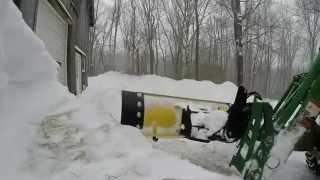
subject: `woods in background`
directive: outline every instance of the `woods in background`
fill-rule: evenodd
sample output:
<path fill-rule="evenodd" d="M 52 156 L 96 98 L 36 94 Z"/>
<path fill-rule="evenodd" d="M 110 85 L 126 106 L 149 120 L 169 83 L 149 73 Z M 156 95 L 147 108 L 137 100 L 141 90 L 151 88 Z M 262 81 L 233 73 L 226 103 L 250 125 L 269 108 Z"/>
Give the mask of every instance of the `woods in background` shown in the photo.
<path fill-rule="evenodd" d="M 89 74 L 93 76 L 111 70 L 115 70 L 137 75 L 154 74 L 179 79 L 188 78 L 200 80 L 210 80 L 216 83 L 227 81 L 245 85 L 248 89 L 260 92 L 264 97 L 278 98 L 283 93 L 290 82 L 293 75 L 299 73 L 307 71 L 312 59 L 317 53 L 317 48 L 319 44 L 320 18 L 320 2 L 316 0 L 294 0 L 290 1 L 278 0 L 134 0 L 113 0 L 107 1 L 95 0 L 95 12 L 96 26 L 92 28 L 90 37 L 91 49 L 91 55 L 88 63 Z"/>

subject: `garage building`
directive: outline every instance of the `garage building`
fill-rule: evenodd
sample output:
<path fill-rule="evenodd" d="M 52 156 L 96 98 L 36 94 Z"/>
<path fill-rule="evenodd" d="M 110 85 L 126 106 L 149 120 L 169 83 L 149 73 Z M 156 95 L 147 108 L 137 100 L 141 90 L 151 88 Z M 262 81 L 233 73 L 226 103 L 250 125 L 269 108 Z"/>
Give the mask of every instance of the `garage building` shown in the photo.
<path fill-rule="evenodd" d="M 13 0 L 22 13 L 24 19 L 31 29 L 37 34 L 40 39 L 42 39 L 46 47 L 59 66 L 58 80 L 64 85 L 67 86 L 70 92 L 75 94 L 79 94 L 88 86 L 87 79 L 88 60 L 89 54 L 89 35 L 90 29 L 94 24 L 94 4 L 93 0 L 27 0 L 29 1 L 21 0 Z"/>

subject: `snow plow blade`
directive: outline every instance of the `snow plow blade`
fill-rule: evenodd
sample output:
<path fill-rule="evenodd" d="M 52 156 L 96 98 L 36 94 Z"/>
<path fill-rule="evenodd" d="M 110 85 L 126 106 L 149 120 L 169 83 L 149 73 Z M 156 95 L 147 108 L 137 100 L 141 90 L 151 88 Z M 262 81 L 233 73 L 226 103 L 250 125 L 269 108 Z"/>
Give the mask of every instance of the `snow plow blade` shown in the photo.
<path fill-rule="evenodd" d="M 188 106 L 196 106 L 200 108 L 205 108 L 210 111 L 219 109 L 225 111 L 228 109 L 230 104 L 226 103 L 207 100 L 179 97 L 164 95 L 141 92 L 122 91 L 122 103 L 121 120 L 121 124 L 133 126 L 141 129 L 145 136 L 160 137 L 184 137 L 183 131 L 185 126 L 184 122 L 184 118 L 186 118 L 186 110 Z"/>
<path fill-rule="evenodd" d="M 251 114 L 248 127 L 246 132 L 241 139 L 239 143 L 237 152 L 233 157 L 230 165 L 236 167 L 245 180 L 254 180 L 269 179 L 287 160 L 293 150 L 296 143 L 299 140 L 306 130 L 302 125 L 302 121 L 306 119 L 314 121 L 319 116 L 320 108 L 320 56 L 318 56 L 309 73 L 295 76 L 293 81 L 284 95 L 273 111 L 269 103 L 260 102 L 255 98 L 254 102 L 251 109 Z"/>

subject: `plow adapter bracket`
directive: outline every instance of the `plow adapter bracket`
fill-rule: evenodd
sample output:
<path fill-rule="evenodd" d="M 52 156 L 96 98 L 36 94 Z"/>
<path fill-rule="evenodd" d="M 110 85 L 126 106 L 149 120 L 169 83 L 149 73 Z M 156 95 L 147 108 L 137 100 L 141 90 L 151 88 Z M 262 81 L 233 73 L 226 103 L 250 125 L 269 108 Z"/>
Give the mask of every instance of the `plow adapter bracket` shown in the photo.
<path fill-rule="evenodd" d="M 144 97 L 143 93 L 139 93 L 127 91 L 122 91 L 122 107 L 121 120 L 121 124 L 133 126 L 138 128 L 141 129 L 143 128 L 144 120 L 143 121 L 144 115 Z"/>
<path fill-rule="evenodd" d="M 293 150 L 295 143 L 303 134 L 305 130 L 300 124 L 304 118 L 316 119 L 320 111 L 320 56 L 319 54 L 309 72 L 307 73 L 295 76 L 291 84 L 274 109 L 267 103 L 261 102 L 257 102 L 257 98 L 254 99 L 251 110 L 251 114 L 248 127 L 238 146 L 238 150 L 231 161 L 230 165 L 236 167 L 242 175 L 245 180 L 257 180 L 266 179 L 276 172 L 283 163 L 284 164 Z M 286 138 L 289 143 L 285 143 L 275 142 L 282 138 Z"/>
<path fill-rule="evenodd" d="M 251 113 L 249 122 L 249 126 L 245 134 L 238 145 L 238 152 L 233 158 L 230 164 L 234 166 L 241 172 L 243 177 L 247 180 L 252 179 L 249 177 L 256 177 L 253 179 L 260 179 L 260 176 L 262 176 L 263 169 L 262 168 L 268 159 L 268 155 L 267 146 L 272 146 L 274 142 L 274 134 L 272 122 L 272 108 L 269 103 L 261 102 L 254 102 L 251 107 Z"/>

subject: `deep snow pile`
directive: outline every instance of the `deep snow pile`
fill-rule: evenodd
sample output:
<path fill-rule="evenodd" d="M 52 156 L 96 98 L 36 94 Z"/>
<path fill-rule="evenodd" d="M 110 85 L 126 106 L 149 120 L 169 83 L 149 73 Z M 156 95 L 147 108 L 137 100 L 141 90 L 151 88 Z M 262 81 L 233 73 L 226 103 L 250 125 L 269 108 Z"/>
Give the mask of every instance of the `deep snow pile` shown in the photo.
<path fill-rule="evenodd" d="M 225 102 L 229 103 L 233 103 L 237 91 L 237 87 L 233 83 L 229 82 L 225 82 L 222 84 L 215 84 L 209 81 L 198 81 L 186 79 L 180 81 L 176 81 L 172 79 L 158 76 L 154 75 L 148 75 L 143 77 L 143 78 L 135 76 L 123 75 L 119 76 L 119 73 L 111 72 L 90 79 L 90 83 L 91 89 L 99 89 L 118 88 L 123 90 L 140 91 L 152 93 L 182 97 L 186 97 L 199 99 L 210 100 Z M 102 82 L 108 82 L 106 83 L 100 83 Z M 97 86 L 99 87 L 92 87 Z"/>
<path fill-rule="evenodd" d="M 60 85 L 57 80 L 57 66 L 53 59 L 49 56 L 43 44 L 23 22 L 21 15 L 13 4 L 11 0 L 0 0 L 0 118 L 0 179 L 7 180 L 15 180 L 20 179 L 29 180 L 69 180 L 76 179 L 89 180 L 175 180 L 231 180 L 240 179 L 235 172 L 227 167 L 233 151 L 233 145 L 225 145 L 220 143 L 202 144 L 181 139 L 169 141 L 162 140 L 157 145 L 145 138 L 137 128 L 120 126 L 121 98 L 121 90 L 126 89 L 214 100 L 219 101 L 232 102 L 236 92 L 236 87 L 228 82 L 221 85 L 216 85 L 207 81 L 199 82 L 190 80 L 176 81 L 170 79 L 153 76 L 136 77 L 111 72 L 89 80 L 89 87 L 84 94 L 76 98 L 67 93 L 65 88 Z M 303 157 L 292 158 L 289 168 L 283 170 L 276 179 L 316 179 L 303 168 Z M 303 169 L 304 173 L 292 173 L 298 169 Z"/>
<path fill-rule="evenodd" d="M 151 143 L 143 137 L 137 129 L 129 127 L 123 127 L 119 126 L 120 96 L 119 90 L 93 89 L 78 99 L 73 98 L 58 82 L 56 77 L 57 71 L 57 65 L 47 52 L 43 44 L 33 33 L 23 21 L 21 15 L 11 0 L 1 0 L 0 5 L 0 111 L 1 116 L 0 127 L 0 139 L 1 143 L 0 158 L 1 179 L 7 180 L 26 179 L 67 179 L 111 179 L 115 177 L 119 179 L 156 179 L 192 177 L 197 178 L 206 178 L 231 179 L 222 175 L 215 174 L 153 148 Z"/>
<path fill-rule="evenodd" d="M 0 161 L 1 179 L 7 180 L 26 179 L 57 179 L 61 180 L 80 179 L 143 179 L 190 178 L 203 179 L 207 178 L 224 179 L 232 178 L 207 171 L 188 162 L 154 149 L 152 145 L 136 128 L 119 126 L 120 96 L 120 91 L 100 88 L 102 80 L 81 97 L 77 99 L 67 93 L 64 87 L 59 84 L 56 77 L 57 73 L 57 65 L 47 52 L 43 44 L 33 33 L 23 21 L 20 13 L 11 0 L 1 0 L 0 5 L 0 111 L 1 116 L 0 127 Z"/>
<path fill-rule="evenodd" d="M 234 175 L 228 176 L 208 171 L 185 160 L 180 159 L 174 155 L 170 155 L 160 150 L 151 141 L 144 137 L 138 129 L 120 125 L 121 103 L 121 88 L 129 88 L 133 82 L 141 85 L 139 87 L 156 85 L 160 78 L 155 76 L 149 77 L 136 77 L 114 73 L 108 73 L 102 76 L 90 79 L 90 85 L 86 92 L 77 99 L 62 104 L 48 115 L 41 124 L 39 130 L 39 136 L 37 140 L 39 146 L 32 150 L 30 161 L 29 171 L 33 172 L 39 177 L 43 177 L 55 179 L 106 179 L 114 177 L 116 179 L 140 180 L 181 179 L 240 179 Z M 154 78 L 153 84 L 144 84 L 145 79 L 148 81 Z M 174 84 L 172 80 L 164 79 L 163 83 L 167 82 Z M 195 86 L 198 86 L 194 80 Z M 177 85 L 175 89 L 179 89 Z"/>
<path fill-rule="evenodd" d="M 228 166 L 235 149 L 235 144 L 224 144 L 217 142 L 205 144 L 182 139 L 162 139 L 157 143 L 145 138 L 139 130 L 132 127 L 123 126 L 119 125 L 121 110 L 121 89 L 133 90 L 131 88 L 142 90 L 151 86 L 156 91 L 161 93 L 159 89 L 164 89 L 169 84 L 175 86 L 173 94 L 184 90 L 184 86 L 180 87 L 182 82 L 154 76 L 130 76 L 114 72 L 110 72 L 95 78 L 89 79 L 89 87 L 86 92 L 77 99 L 66 103 L 51 113 L 42 124 L 39 132 L 40 136 L 38 140 L 41 148 L 35 148 L 35 157 L 31 167 L 33 167 L 32 171 L 54 179 L 100 179 L 105 176 L 116 179 L 159 180 L 172 179 L 185 180 L 214 179 L 218 180 L 229 179 L 241 179 L 236 171 Z M 298 153 L 290 159 L 288 165 L 277 174 L 274 179 L 295 180 L 306 179 L 311 180 L 316 179 L 305 167 L 303 155 Z M 192 81 L 193 88 L 196 88 L 204 82 Z M 203 95 L 211 95 L 212 91 L 203 92 Z M 164 86 L 158 86 L 159 79 Z M 236 91 L 230 89 L 225 92 Z M 227 97 L 233 94 L 226 94 Z"/>
<path fill-rule="evenodd" d="M 0 3 L 0 94 L 0 170 L 0 179 L 6 180 L 15 179 L 27 179 L 27 176 L 21 174 L 23 173 L 28 157 L 28 150 L 34 146 L 35 134 L 38 124 L 47 113 L 51 107 L 55 105 L 65 94 L 65 90 L 57 81 L 56 75 L 57 73 L 57 66 L 45 49 L 43 44 L 25 24 L 19 12 L 11 0 L 1 0 Z"/>

